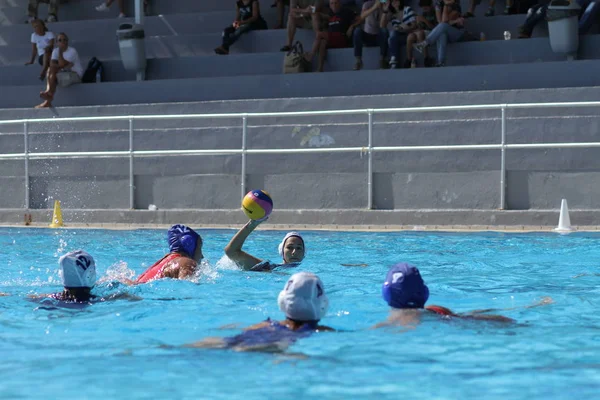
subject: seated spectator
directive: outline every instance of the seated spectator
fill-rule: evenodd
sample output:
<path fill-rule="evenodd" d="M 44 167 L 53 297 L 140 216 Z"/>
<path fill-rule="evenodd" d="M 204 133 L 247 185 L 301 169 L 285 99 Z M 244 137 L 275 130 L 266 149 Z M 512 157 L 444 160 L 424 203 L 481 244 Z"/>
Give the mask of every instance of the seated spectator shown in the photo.
<path fill-rule="evenodd" d="M 241 35 L 252 30 L 258 30 L 267 29 L 267 24 L 261 15 L 258 0 L 240 0 L 236 2 L 236 16 L 234 21 L 231 26 L 227 27 L 223 32 L 222 39 L 222 45 L 215 49 L 215 54 L 225 55 L 229 54 L 229 47 L 238 40 Z"/>
<path fill-rule="evenodd" d="M 417 27 L 415 14 L 411 7 L 404 5 L 404 0 L 392 0 L 391 3 L 385 3 L 383 6 L 383 14 L 381 22 L 381 26 L 387 35 L 387 25 L 391 22 L 392 28 L 388 42 L 390 54 L 390 68 L 393 69 L 397 68 L 401 43 L 406 41 L 405 36 Z"/>
<path fill-rule="evenodd" d="M 50 23 L 58 21 L 58 14 L 59 0 L 28 0 L 28 21 L 30 24 L 33 20 L 38 19 L 38 11 L 39 3 L 48 3 L 48 15 L 45 21 Z"/>
<path fill-rule="evenodd" d="M 34 64 L 37 55 L 38 63 L 43 67 L 39 76 L 40 80 L 45 80 L 49 66 L 55 38 L 54 34 L 48 30 L 45 24 L 42 20 L 37 19 L 32 22 L 32 25 L 34 31 L 31 36 L 32 50 L 30 61 L 25 64 L 26 65 Z"/>
<path fill-rule="evenodd" d="M 100 12 L 107 12 L 109 11 L 111 6 L 114 2 L 116 0 L 105 0 L 107 1 L 102 3 L 98 6 L 94 8 Z M 124 18 L 126 17 L 124 5 L 124 0 L 117 0 L 118 5 L 119 9 L 119 13 L 118 18 Z M 145 1 L 144 7 L 144 9 L 147 5 Z"/>
<path fill-rule="evenodd" d="M 40 97 L 46 100 L 35 108 L 42 108 L 51 107 L 57 85 L 61 87 L 67 87 L 73 84 L 80 83 L 84 71 L 82 66 L 76 49 L 68 45 L 69 39 L 65 33 L 59 33 L 57 37 L 57 46 L 52 53 L 50 66 L 47 77 L 47 87 L 45 91 L 40 92 Z"/>
<path fill-rule="evenodd" d="M 290 51 L 292 46 L 296 30 L 296 28 L 313 29 L 316 34 L 320 31 L 320 25 L 319 14 L 322 9 L 322 0 L 290 0 L 290 8 L 288 17 L 287 34 L 287 44 L 281 48 L 281 51 Z"/>
<path fill-rule="evenodd" d="M 528 10 L 524 24 L 519 27 L 519 38 L 530 38 L 533 32 L 534 27 L 540 22 L 546 20 L 548 5 L 550 0 L 543 0 Z M 596 0 L 576 0 L 582 9 L 579 18 L 579 34 L 586 34 L 594 23 L 597 22 L 600 14 L 600 3 Z"/>
<path fill-rule="evenodd" d="M 380 26 L 382 4 L 380 0 L 369 0 L 364 3 L 360 17 L 360 22 L 364 22 L 364 26 L 355 28 L 353 35 L 354 53 L 356 60 L 354 70 L 359 70 L 363 68 L 362 55 L 362 50 L 364 46 L 371 47 L 379 45 L 380 49 L 380 68 L 386 68 L 387 66 L 385 59 L 387 55 L 387 38 Z"/>
<path fill-rule="evenodd" d="M 306 55 L 306 59 L 311 63 L 315 54 L 319 53 L 318 66 L 318 72 L 323 72 L 324 64 L 328 48 L 343 48 L 350 47 L 350 39 L 352 36 L 354 28 L 360 24 L 360 18 L 350 9 L 341 6 L 341 0 L 330 0 L 329 5 L 329 14 L 319 14 L 324 15 L 328 18 L 328 26 L 327 31 L 318 32 L 313 45 L 312 52 Z"/>
<path fill-rule="evenodd" d="M 579 34 L 587 34 L 589 30 L 593 24 L 599 22 L 600 12 L 600 2 L 597 0 L 577 0 L 577 2 L 580 6 L 582 10 L 579 19 Z"/>
<path fill-rule="evenodd" d="M 481 4 L 481 0 L 470 0 L 469 11 L 462 16 L 465 18 L 469 18 L 474 17 L 474 11 L 477 5 Z M 513 4 L 513 0 L 506 0 L 505 4 L 505 8 L 503 12 L 504 15 L 509 15 L 514 13 Z M 496 0 L 489 0 L 489 7 L 484 16 L 495 16 L 495 6 Z"/>
<path fill-rule="evenodd" d="M 426 37 L 438 23 L 435 10 L 432 4 L 432 0 L 420 0 L 419 5 L 422 11 L 422 15 L 416 17 L 417 25 L 417 29 L 408 35 L 407 40 L 406 53 L 407 51 L 407 59 L 405 63 L 405 68 L 409 67 L 414 68 L 417 66 L 416 60 L 414 57 L 413 48 L 413 44 L 424 41 Z M 433 61 L 429 56 L 427 46 L 424 50 L 424 66 L 429 67 L 433 65 Z"/>
<path fill-rule="evenodd" d="M 284 25 L 283 21 L 285 12 L 285 6 L 289 6 L 289 1 L 291 0 L 275 0 L 273 4 L 270 6 L 273 8 L 277 7 L 277 22 L 274 28 L 275 29 L 283 29 Z"/>
<path fill-rule="evenodd" d="M 461 15 L 461 8 L 459 3 L 455 0 L 441 0 L 436 5 L 436 13 L 441 11 L 441 18 L 440 22 L 427 36 L 425 40 L 414 45 L 414 49 L 422 53 L 427 46 L 435 43 L 437 46 L 437 62 L 436 66 L 440 67 L 445 66 L 446 54 L 446 49 L 448 42 L 453 43 L 462 40 L 465 34 L 464 23 L 464 19 Z"/>

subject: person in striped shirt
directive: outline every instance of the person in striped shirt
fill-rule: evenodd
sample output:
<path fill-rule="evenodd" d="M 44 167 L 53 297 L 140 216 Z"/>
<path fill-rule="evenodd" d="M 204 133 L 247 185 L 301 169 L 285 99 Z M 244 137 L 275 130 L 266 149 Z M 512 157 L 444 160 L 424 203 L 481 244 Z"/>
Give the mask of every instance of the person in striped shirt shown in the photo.
<path fill-rule="evenodd" d="M 381 28 L 387 28 L 391 23 L 391 28 L 388 41 L 390 56 L 390 69 L 398 68 L 400 48 L 401 44 L 405 43 L 407 34 L 414 30 L 417 26 L 415 13 L 411 7 L 404 5 L 404 0 L 392 0 L 391 3 L 386 2 L 383 6 L 383 13 L 381 23 Z"/>

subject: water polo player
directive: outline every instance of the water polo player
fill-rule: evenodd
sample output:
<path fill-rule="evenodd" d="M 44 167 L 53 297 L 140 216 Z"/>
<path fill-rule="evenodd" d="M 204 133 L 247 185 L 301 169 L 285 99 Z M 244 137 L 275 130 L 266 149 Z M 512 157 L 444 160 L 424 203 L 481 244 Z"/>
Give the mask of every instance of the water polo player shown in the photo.
<path fill-rule="evenodd" d="M 502 322 L 515 322 L 513 319 L 499 315 L 481 314 L 490 310 L 482 310 L 458 314 L 445 307 L 435 305 L 425 306 L 429 296 L 429 290 L 422 278 L 418 269 L 415 267 L 406 263 L 400 263 L 391 267 L 387 274 L 386 279 L 382 288 L 382 295 L 384 299 L 392 309 L 388 318 L 385 322 L 375 325 L 379 327 L 393 325 L 409 325 L 418 323 L 421 314 L 420 310 L 437 314 L 442 316 Z"/>
<path fill-rule="evenodd" d="M 193 275 L 196 271 L 198 263 L 203 259 L 202 247 L 203 243 L 202 239 L 199 234 L 187 226 L 178 224 L 171 227 L 168 231 L 167 236 L 169 247 L 169 253 L 155 263 L 137 278 L 134 282 L 129 282 L 135 284 L 146 283 L 158 279 L 166 278 L 181 279 L 185 279 Z"/>
<path fill-rule="evenodd" d="M 95 262 L 92 256 L 83 250 L 76 250 L 65 254 L 59 259 L 60 273 L 62 283 L 64 288 L 62 292 L 33 296 L 31 298 L 49 298 L 66 302 L 74 302 L 78 303 L 89 302 L 97 297 L 91 294 L 91 289 L 95 286 L 96 280 L 96 267 Z"/>
<path fill-rule="evenodd" d="M 323 284 L 317 276 L 311 273 L 301 272 L 291 276 L 278 296 L 278 306 L 287 318 L 282 321 L 274 321 L 269 318 L 265 321 L 246 328 L 243 333 L 232 337 L 220 338 L 208 338 L 202 341 L 187 345 L 184 347 L 215 348 L 227 348 L 239 351 L 283 351 L 298 339 L 309 336 L 313 333 L 323 331 L 334 331 L 330 327 L 319 325 L 319 321 L 326 315 L 329 303 Z"/>

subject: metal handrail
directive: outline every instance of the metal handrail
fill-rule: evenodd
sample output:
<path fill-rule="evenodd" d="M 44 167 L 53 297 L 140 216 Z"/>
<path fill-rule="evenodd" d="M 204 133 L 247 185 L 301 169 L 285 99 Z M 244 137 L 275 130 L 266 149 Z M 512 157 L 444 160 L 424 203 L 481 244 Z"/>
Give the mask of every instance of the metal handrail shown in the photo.
<path fill-rule="evenodd" d="M 245 196 L 246 184 L 246 154 L 294 154 L 343 152 L 348 153 L 357 152 L 368 155 L 367 208 L 371 209 L 373 205 L 373 186 L 372 155 L 377 152 L 484 150 L 501 150 L 500 185 L 500 209 L 505 209 L 505 183 L 506 169 L 505 165 L 506 149 L 588 148 L 600 147 L 600 142 L 515 144 L 506 144 L 506 110 L 511 109 L 600 107 L 600 101 L 582 102 L 493 104 L 420 107 L 383 108 L 313 111 L 252 113 L 192 114 L 107 116 L 8 120 L 0 121 L 0 125 L 22 124 L 25 143 L 24 153 L 0 154 L 0 160 L 25 160 L 25 208 L 29 208 L 30 193 L 29 176 L 29 160 L 65 158 L 114 158 L 129 157 L 130 201 L 130 208 L 134 209 L 133 159 L 142 157 L 175 156 L 242 155 L 241 178 L 241 196 Z M 375 114 L 408 113 L 451 111 L 480 111 L 483 110 L 501 110 L 501 139 L 499 144 L 459 145 L 402 146 L 373 146 L 373 118 Z M 327 148 L 265 149 L 247 149 L 248 119 L 266 117 L 334 116 L 337 115 L 368 115 L 368 146 Z M 222 119 L 242 118 L 242 149 L 182 150 L 133 150 L 134 121 L 143 120 Z M 29 152 L 28 139 L 30 125 L 35 123 L 88 122 L 94 121 L 129 121 L 129 149 L 125 151 L 70 152 Z"/>

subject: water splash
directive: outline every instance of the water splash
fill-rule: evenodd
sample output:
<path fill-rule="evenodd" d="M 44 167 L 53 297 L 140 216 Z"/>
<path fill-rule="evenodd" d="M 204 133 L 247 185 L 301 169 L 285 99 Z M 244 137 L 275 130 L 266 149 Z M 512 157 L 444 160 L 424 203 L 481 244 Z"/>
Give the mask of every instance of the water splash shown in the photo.
<path fill-rule="evenodd" d="M 115 281 L 133 280 L 135 275 L 135 271 L 129 268 L 127 263 L 123 261 L 120 261 L 108 267 L 104 277 L 103 276 L 98 282 Z"/>
<path fill-rule="evenodd" d="M 239 270 L 239 268 L 235 262 L 230 259 L 225 255 L 223 255 L 220 260 L 216 263 L 216 267 L 217 269 L 226 270 Z"/>

